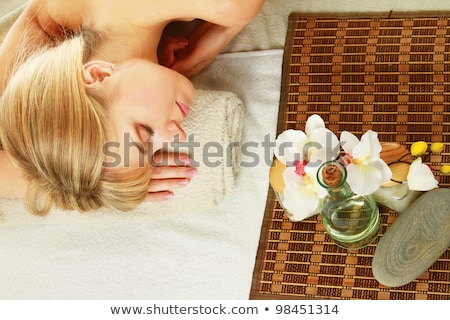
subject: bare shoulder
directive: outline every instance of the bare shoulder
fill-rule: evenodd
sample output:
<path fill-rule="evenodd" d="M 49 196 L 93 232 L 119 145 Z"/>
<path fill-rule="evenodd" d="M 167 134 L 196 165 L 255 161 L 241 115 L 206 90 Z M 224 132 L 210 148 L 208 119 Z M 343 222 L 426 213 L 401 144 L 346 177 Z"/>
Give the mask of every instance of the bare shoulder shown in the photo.
<path fill-rule="evenodd" d="M 116 29 L 127 28 L 130 23 L 143 27 L 149 27 L 170 22 L 176 20 L 200 19 L 224 26 L 233 26 L 244 25 L 254 18 L 263 5 L 264 0 L 174 0 L 167 1 L 155 0 L 76 0 L 31 0 L 41 4 L 43 17 L 49 17 L 61 25 L 75 29 L 84 23 L 96 25 L 101 29 Z"/>
<path fill-rule="evenodd" d="M 175 0 L 168 1 L 153 0 L 96 0 L 91 7 L 92 16 L 96 15 L 101 16 L 101 21 L 114 22 L 116 26 L 125 20 L 132 21 L 137 25 L 144 27 L 150 27 L 160 23 L 164 23 L 176 20 L 187 20 L 200 19 L 224 26 L 232 26 L 243 25 L 252 20 L 262 7 L 264 0 Z M 57 0 L 46 0 L 51 1 L 59 2 Z"/>
<path fill-rule="evenodd" d="M 192 1 L 179 1 L 184 3 L 186 13 L 189 10 L 192 14 L 196 14 L 195 17 L 225 26 L 233 26 L 244 25 L 253 19 L 260 10 L 265 0 L 244 0 L 246 1 L 238 0 L 194 0 Z"/>

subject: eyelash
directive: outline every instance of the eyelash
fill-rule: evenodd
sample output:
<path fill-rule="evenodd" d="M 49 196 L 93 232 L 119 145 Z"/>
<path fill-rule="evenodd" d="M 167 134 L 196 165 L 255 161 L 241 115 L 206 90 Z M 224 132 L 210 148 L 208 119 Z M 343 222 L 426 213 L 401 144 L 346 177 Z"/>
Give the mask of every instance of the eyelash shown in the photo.
<path fill-rule="evenodd" d="M 144 135 L 142 134 L 141 130 L 139 131 L 140 137 L 142 141 L 142 142 L 146 143 L 146 142 L 150 141 L 154 134 L 154 132 L 152 128 L 146 125 L 142 125 L 141 123 L 140 128 L 141 128 L 145 131 Z M 144 139 L 143 136 L 148 134 L 149 136 L 149 138 L 148 139 Z"/>

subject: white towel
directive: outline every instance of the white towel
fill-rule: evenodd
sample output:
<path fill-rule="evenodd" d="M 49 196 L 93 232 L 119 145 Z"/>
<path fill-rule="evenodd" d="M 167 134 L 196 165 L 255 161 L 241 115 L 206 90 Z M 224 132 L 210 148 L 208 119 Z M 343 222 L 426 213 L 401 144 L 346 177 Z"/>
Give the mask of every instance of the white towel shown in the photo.
<path fill-rule="evenodd" d="M 172 212 L 197 211 L 210 208 L 218 204 L 228 194 L 234 189 L 235 178 L 239 168 L 241 139 L 244 107 L 240 98 L 235 94 L 231 92 L 207 90 L 197 90 L 191 106 L 191 112 L 185 120 L 183 127 L 188 137 L 187 141 L 169 149 L 189 153 L 197 170 L 197 174 L 191 181 L 188 186 L 178 189 L 173 189 L 174 196 L 171 200 L 154 203 L 144 203 L 135 210 L 142 212 L 168 213 Z"/>
<path fill-rule="evenodd" d="M 246 151 L 241 154 L 241 166 L 235 180 L 234 189 L 215 206 L 191 212 L 162 210 L 158 212 L 150 212 L 141 208 L 129 214 L 112 213 L 108 210 L 84 214 L 54 210 L 46 217 L 37 217 L 27 213 L 20 201 L 0 200 L 0 299 L 246 299 L 249 293 L 268 187 L 268 173 L 271 163 L 264 161 L 265 156 L 271 161 L 271 154 L 262 145 L 266 137 L 275 138 L 281 69 L 282 50 L 266 52 L 254 52 L 221 55 L 202 75 L 193 80 L 197 89 L 222 90 L 235 93 L 242 99 L 244 106 L 243 143 Z M 199 174 L 187 188 L 195 188 L 195 180 L 204 177 L 214 179 L 210 174 L 203 175 L 201 167 Z M 186 206 L 203 206 L 192 198 L 185 202 Z M 229 95 L 224 93 L 218 101 L 228 101 Z M 208 92 L 202 99 L 207 99 L 212 92 Z"/>
<path fill-rule="evenodd" d="M 7 33 L 9 29 L 26 7 L 28 0 L 2 0 L 0 4 L 0 43 L 2 42 Z"/>
<path fill-rule="evenodd" d="M 214 299 L 246 299 L 249 295 L 267 193 L 269 165 L 260 161 L 258 165 L 240 168 L 233 192 L 212 209 L 192 213 L 150 214 L 107 216 L 81 215 L 77 213 L 53 214 L 45 219 L 24 214 L 22 203 L 11 201 L 0 202 L 0 299 Z M 196 88 L 234 92 L 242 99 L 245 106 L 244 116 L 243 142 L 259 143 L 259 148 L 248 148 L 262 159 L 266 155 L 260 144 L 268 134 L 274 142 L 280 91 L 282 50 L 249 52 L 222 55 L 194 81 Z M 440 0 L 404 0 L 394 1 L 348 0 L 344 1 L 324 0 L 266 0 L 263 11 L 226 50 L 231 51 L 255 50 L 263 48 L 282 49 L 289 12 L 390 11 L 449 11 L 449 2 Z M 254 159 L 243 154 L 242 163 L 250 163 Z"/>

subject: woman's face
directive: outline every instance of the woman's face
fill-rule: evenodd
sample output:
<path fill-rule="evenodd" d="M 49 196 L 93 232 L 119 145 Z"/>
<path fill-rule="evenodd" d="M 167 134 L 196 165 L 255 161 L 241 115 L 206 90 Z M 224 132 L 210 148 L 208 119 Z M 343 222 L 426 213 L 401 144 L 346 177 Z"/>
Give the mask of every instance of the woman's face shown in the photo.
<path fill-rule="evenodd" d="M 172 142 L 185 141 L 187 136 L 180 125 L 189 112 L 189 105 L 193 98 L 194 90 L 192 83 L 182 75 L 170 69 L 145 60 L 135 59 L 115 67 L 111 74 L 108 90 L 110 90 L 106 104 L 107 111 L 111 125 L 108 141 L 120 144 L 116 152 L 121 154 L 123 160 L 132 164 L 142 157 L 142 152 L 151 156 L 155 152 Z M 112 152 L 113 148 L 108 151 Z"/>

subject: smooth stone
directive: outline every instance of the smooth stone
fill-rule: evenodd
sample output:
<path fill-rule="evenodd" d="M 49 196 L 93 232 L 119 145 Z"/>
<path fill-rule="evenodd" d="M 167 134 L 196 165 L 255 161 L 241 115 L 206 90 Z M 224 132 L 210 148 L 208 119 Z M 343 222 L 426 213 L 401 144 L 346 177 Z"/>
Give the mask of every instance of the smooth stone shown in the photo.
<path fill-rule="evenodd" d="M 271 185 L 274 190 L 280 194 L 283 194 L 284 189 L 285 185 L 283 178 L 283 173 L 286 168 L 286 165 L 279 160 L 275 158 L 270 169 L 269 174 L 269 180 Z"/>
<path fill-rule="evenodd" d="M 406 211 L 401 214 L 387 230 L 380 240 L 375 252 L 372 266 L 375 278 L 382 284 L 389 287 L 397 287 L 405 285 L 414 280 L 426 271 L 450 246 L 450 189 L 441 188 L 429 191 L 418 198 Z"/>

